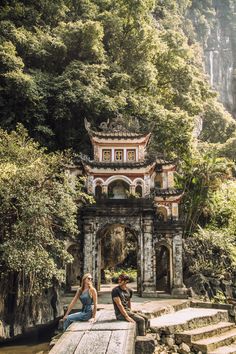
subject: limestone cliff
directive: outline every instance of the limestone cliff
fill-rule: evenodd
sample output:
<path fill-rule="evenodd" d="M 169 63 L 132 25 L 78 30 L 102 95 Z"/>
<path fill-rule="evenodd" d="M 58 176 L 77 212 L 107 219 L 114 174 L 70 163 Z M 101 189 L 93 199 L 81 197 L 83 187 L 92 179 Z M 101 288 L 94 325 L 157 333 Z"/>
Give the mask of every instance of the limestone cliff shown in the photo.
<path fill-rule="evenodd" d="M 206 1 L 200 0 L 193 0 L 190 8 L 186 17 L 191 20 L 198 40 L 202 45 L 204 56 L 204 60 L 205 70 L 209 77 L 210 83 L 215 90 L 219 92 L 221 101 L 222 101 L 228 111 L 232 113 L 235 118 L 236 116 L 236 0 L 229 0 L 225 1 L 219 0 Z"/>

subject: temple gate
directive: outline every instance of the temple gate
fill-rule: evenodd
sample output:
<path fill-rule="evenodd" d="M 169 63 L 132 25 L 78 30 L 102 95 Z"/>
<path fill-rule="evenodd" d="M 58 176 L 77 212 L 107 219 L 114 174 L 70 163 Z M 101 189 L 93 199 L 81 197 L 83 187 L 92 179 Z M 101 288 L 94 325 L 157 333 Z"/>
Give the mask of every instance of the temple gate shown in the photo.
<path fill-rule="evenodd" d="M 122 245 L 126 242 L 124 232 L 129 234 L 136 246 L 137 276 L 137 286 L 140 296 L 158 296 L 159 292 L 166 292 L 175 295 L 182 295 L 186 293 L 186 289 L 183 283 L 182 254 L 182 227 L 179 218 L 179 205 L 182 195 L 182 191 L 174 188 L 174 180 L 175 164 L 162 158 L 150 158 L 147 153 L 147 149 L 150 139 L 150 133 L 144 134 L 126 127 L 119 117 L 111 123 L 105 122 L 101 123 L 98 130 L 92 129 L 90 123 L 85 120 L 85 125 L 93 147 L 93 160 L 81 155 L 76 161 L 75 165 L 70 168 L 70 173 L 86 176 L 86 192 L 94 196 L 97 203 L 83 207 L 80 216 L 80 220 L 83 248 L 83 271 L 92 273 L 97 289 L 100 289 L 102 272 L 105 263 L 109 264 L 111 256 L 115 261 L 123 252 Z M 102 256 L 102 243 L 110 248 L 111 253 L 110 258 Z M 119 231 L 114 231 L 115 226 Z"/>

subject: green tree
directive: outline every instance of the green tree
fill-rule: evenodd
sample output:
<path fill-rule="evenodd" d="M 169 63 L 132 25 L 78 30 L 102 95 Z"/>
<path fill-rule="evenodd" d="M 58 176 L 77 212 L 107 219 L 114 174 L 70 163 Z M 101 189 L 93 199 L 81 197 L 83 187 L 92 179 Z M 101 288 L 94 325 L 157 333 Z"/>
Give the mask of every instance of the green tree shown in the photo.
<path fill-rule="evenodd" d="M 177 177 L 179 187 L 183 189 L 184 193 L 183 204 L 184 226 L 184 236 L 190 236 L 197 230 L 199 223 L 205 226 L 209 218 L 209 200 L 212 194 L 220 188 L 222 182 L 231 176 L 232 163 L 228 160 L 224 158 L 217 157 L 217 155 L 210 152 L 205 152 L 201 153 L 195 153 L 194 157 L 184 161 L 181 166 L 182 174 Z"/>
<path fill-rule="evenodd" d="M 65 264 L 71 261 L 71 257 L 65 250 L 65 239 L 74 237 L 78 234 L 77 223 L 77 205 L 78 201 L 88 197 L 82 192 L 82 184 L 76 181 L 72 184 L 71 178 L 64 173 L 63 167 L 67 159 L 61 154 L 46 154 L 45 149 L 40 148 L 38 144 L 29 138 L 27 131 L 20 124 L 16 130 L 10 133 L 0 130 L 0 167 L 1 171 L 0 182 L 0 241 L 1 279 L 11 273 L 20 274 L 22 278 L 30 279 L 29 293 L 33 294 L 41 292 L 43 288 L 49 287 L 55 279 L 59 282 L 64 281 L 64 274 Z"/>
<path fill-rule="evenodd" d="M 138 118 L 144 131 L 153 130 L 153 142 L 160 152 L 172 156 L 189 154 L 191 142 L 191 131 L 196 115 L 202 114 L 206 102 L 215 96 L 207 84 L 202 71 L 200 51 L 196 44 L 189 45 L 188 38 L 182 30 L 182 18 L 190 3 L 186 0 L 165 2 L 149 0 L 141 1 L 127 0 L 112 1 L 88 0 L 79 1 L 65 0 L 58 0 L 52 3 L 45 0 L 28 2 L 4 1 L 0 7 L 0 40 L 4 45 L 0 59 L 4 72 L 0 73 L 0 104 L 1 108 L 0 123 L 4 129 L 13 129 L 20 120 L 29 130 L 30 135 L 51 149 L 70 147 L 86 151 L 89 143 L 82 124 L 85 117 L 95 124 L 105 119 L 114 117 L 118 110 L 125 117 Z M 180 149 L 175 147 L 177 139 L 180 143 Z M 175 128 L 177 123 L 182 127 L 181 131 Z"/>
<path fill-rule="evenodd" d="M 227 141 L 227 139 L 231 138 L 236 129 L 236 123 L 232 116 L 228 113 L 225 110 L 221 104 L 211 99 L 204 107 L 204 111 L 202 115 L 203 125 L 201 133 L 199 138 L 210 143 L 223 143 Z"/>

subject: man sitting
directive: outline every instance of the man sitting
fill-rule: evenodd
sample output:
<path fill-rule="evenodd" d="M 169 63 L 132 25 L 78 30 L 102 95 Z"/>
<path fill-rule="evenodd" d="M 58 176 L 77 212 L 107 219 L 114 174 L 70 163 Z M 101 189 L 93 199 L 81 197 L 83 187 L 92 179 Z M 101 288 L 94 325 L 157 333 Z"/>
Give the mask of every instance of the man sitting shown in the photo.
<path fill-rule="evenodd" d="M 148 327 L 149 322 L 147 317 L 140 313 L 135 313 L 131 311 L 131 300 L 133 292 L 132 289 L 128 288 L 127 285 L 130 279 L 127 274 L 121 273 L 118 279 L 118 283 L 119 285 L 112 289 L 112 297 L 115 313 L 117 320 L 124 320 L 133 323 L 137 323 L 138 335 L 142 336 L 146 335 L 146 330 Z"/>

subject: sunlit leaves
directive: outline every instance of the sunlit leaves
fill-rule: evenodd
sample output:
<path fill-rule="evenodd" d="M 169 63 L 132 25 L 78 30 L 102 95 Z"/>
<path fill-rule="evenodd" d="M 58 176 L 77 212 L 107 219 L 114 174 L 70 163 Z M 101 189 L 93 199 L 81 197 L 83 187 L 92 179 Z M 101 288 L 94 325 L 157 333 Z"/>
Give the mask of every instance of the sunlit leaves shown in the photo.
<path fill-rule="evenodd" d="M 203 116 L 202 115 L 203 121 L 203 129 L 200 138 L 205 141 L 212 143 L 217 143 L 219 142 L 224 143 L 227 139 L 231 137 L 233 133 L 236 129 L 236 123 L 232 116 L 223 109 L 222 105 L 212 100 L 207 104 L 205 106 Z"/>
<path fill-rule="evenodd" d="M 228 160 L 224 158 L 220 158 L 216 156 L 216 153 L 197 153 L 195 150 L 195 156 L 182 163 L 182 175 L 178 176 L 179 187 L 181 187 L 184 191 L 183 205 L 184 207 L 184 219 L 185 221 L 184 226 L 186 235 L 191 235 L 196 229 L 201 221 L 204 227 L 209 217 L 209 200 L 212 194 L 220 188 L 222 182 L 231 176 L 232 163 Z"/>
<path fill-rule="evenodd" d="M 34 277 L 32 292 L 40 292 L 42 287 L 48 287 L 54 279 L 62 280 L 62 275 L 65 264 L 72 259 L 65 250 L 65 238 L 72 238 L 78 234 L 77 223 L 77 203 L 87 196 L 81 191 L 82 185 L 80 181 L 71 181 L 71 177 L 63 173 L 63 166 L 67 159 L 60 154 L 48 154 L 29 138 L 27 132 L 23 127 L 19 126 L 17 131 L 9 134 L 0 129 L 0 167 L 1 171 L 0 180 L 0 238 L 1 242 L 0 249 L 1 269 L 5 272 L 23 272 L 26 277 Z"/>
<path fill-rule="evenodd" d="M 182 17 L 190 1 L 184 0 L 177 3 L 170 0 L 164 3 L 150 0 L 136 1 L 100 1 L 82 0 L 84 1 L 59 0 L 52 2 L 41 0 L 28 5 L 5 1 L 1 8 L 0 37 L 3 41 L 3 48 L 0 52 L 1 67 L 4 72 L 0 85 L 1 126 L 5 128 L 14 128 L 17 122 L 22 121 L 33 137 L 50 148 L 79 147 L 85 151 L 88 145 L 88 137 L 84 135 L 83 122 L 85 117 L 96 124 L 104 119 L 111 118 L 119 111 L 126 116 L 137 117 L 146 131 L 154 125 L 159 128 L 153 130 L 153 139 L 158 147 L 159 152 L 166 153 L 170 156 L 188 154 L 191 142 L 190 132 L 194 116 L 202 114 L 205 102 L 213 96 L 202 73 L 201 54 L 196 44 L 189 45 L 188 40 L 182 29 Z M 182 147 L 176 149 L 173 142 L 178 140 Z M 182 131 L 177 133 L 176 122 L 181 125 Z M 30 10 L 32 17 L 28 18 Z M 165 134 L 166 127 L 169 131 Z"/>

